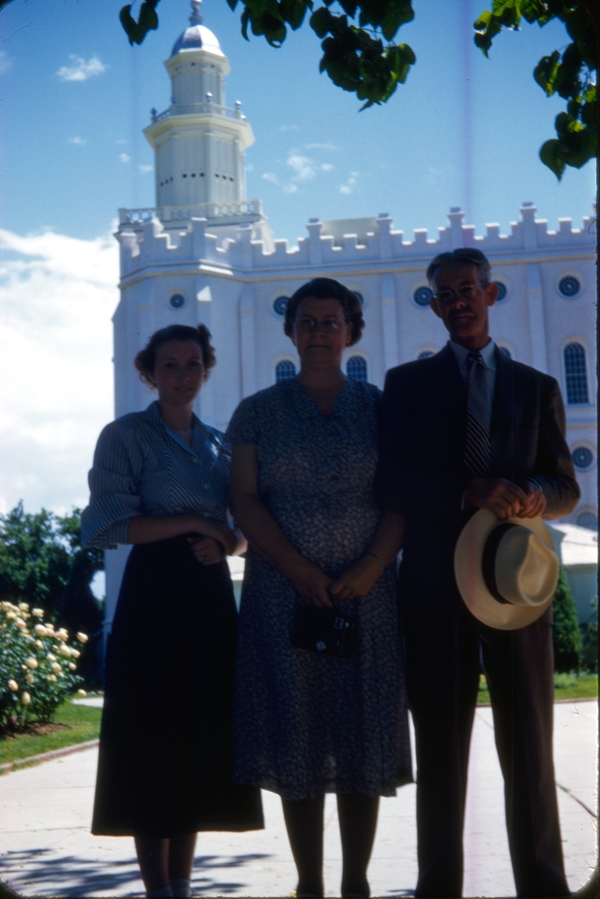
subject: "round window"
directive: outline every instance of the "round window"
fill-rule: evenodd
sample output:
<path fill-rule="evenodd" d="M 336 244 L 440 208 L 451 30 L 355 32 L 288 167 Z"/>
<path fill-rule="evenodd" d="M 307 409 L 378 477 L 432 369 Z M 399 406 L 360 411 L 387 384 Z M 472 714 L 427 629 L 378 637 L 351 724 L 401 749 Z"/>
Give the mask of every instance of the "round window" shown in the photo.
<path fill-rule="evenodd" d="M 497 287 L 498 291 L 496 302 L 501 302 L 506 299 L 507 293 L 507 287 L 503 282 L 499 281 L 494 281 L 495 286 Z"/>
<path fill-rule="evenodd" d="M 576 468 L 580 470 L 585 470 L 590 468 L 593 462 L 593 455 L 590 449 L 583 446 L 579 446 L 572 452 L 573 463 Z"/>
<path fill-rule="evenodd" d="M 289 297 L 281 295 L 277 297 L 273 302 L 272 307 L 275 314 L 281 317 L 285 316 L 285 312 Z"/>
<path fill-rule="evenodd" d="M 431 299 L 434 295 L 430 287 L 423 286 L 416 289 L 413 294 L 413 299 L 416 305 L 420 307 L 428 307 Z"/>
<path fill-rule="evenodd" d="M 594 513 L 590 511 L 584 511 L 577 516 L 576 524 L 581 527 L 596 531 L 598 530 L 598 516 Z"/>
<path fill-rule="evenodd" d="M 573 276 L 564 276 L 559 282 L 559 290 L 562 296 L 568 298 L 575 297 L 580 292 L 581 286 L 579 280 Z"/>
<path fill-rule="evenodd" d="M 183 307 L 185 303 L 185 299 L 183 295 L 179 294 L 173 294 L 170 298 L 169 302 L 172 308 L 179 309 Z"/>

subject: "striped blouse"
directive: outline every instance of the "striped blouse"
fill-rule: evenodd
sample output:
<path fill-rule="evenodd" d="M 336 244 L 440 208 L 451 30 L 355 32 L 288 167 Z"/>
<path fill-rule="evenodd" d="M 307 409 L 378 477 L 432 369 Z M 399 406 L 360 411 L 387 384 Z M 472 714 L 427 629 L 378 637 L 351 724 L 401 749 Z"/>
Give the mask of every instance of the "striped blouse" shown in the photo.
<path fill-rule="evenodd" d="M 153 515 L 196 514 L 226 523 L 227 490 L 229 478 L 229 457 L 223 445 L 223 433 L 205 425 L 194 415 L 192 445 L 188 444 L 161 419 L 157 402 L 153 402 L 145 411 L 127 414 L 106 426 L 99 437 L 88 479 L 91 493 L 89 504 L 83 512 L 81 521 L 82 539 L 86 547 L 111 548 L 126 543 L 130 518 L 137 515 Z"/>

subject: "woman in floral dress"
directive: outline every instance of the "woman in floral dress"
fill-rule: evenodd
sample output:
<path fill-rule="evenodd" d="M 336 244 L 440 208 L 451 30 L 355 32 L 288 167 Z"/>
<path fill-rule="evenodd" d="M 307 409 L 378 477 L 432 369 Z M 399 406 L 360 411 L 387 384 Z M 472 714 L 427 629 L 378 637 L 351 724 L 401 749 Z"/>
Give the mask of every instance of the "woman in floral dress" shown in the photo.
<path fill-rule="evenodd" d="M 382 513 L 374 501 L 371 490 L 378 459 L 378 388 L 346 378 L 341 369 L 342 352 L 360 338 L 364 323 L 358 297 L 332 279 L 316 279 L 300 288 L 288 302 L 284 328 L 296 347 L 302 364 L 299 375 L 245 399 L 236 410 L 226 436 L 232 443 L 231 505 L 249 544 L 240 616 L 234 721 L 234 780 L 280 793 L 288 834 L 298 871 L 297 896 L 323 896 L 322 859 L 324 793 L 336 792 L 343 853 L 342 896 L 370 896 L 366 873 L 376 829 L 379 796 L 393 796 L 397 787 L 412 780 L 401 647 L 398 634 L 395 561 L 403 536 L 403 520 L 394 513 Z M 358 652 L 351 658 L 324 656 L 291 645 L 296 611 L 304 605 L 338 609 L 358 622 Z"/>

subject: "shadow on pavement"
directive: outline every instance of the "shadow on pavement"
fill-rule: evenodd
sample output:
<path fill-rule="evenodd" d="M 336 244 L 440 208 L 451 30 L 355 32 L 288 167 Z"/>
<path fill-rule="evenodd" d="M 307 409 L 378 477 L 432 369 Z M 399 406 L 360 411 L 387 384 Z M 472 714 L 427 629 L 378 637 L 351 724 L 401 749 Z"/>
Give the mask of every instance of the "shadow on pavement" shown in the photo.
<path fill-rule="evenodd" d="M 21 895 L 82 898 L 98 896 L 108 891 L 124 896 L 143 895 L 140 889 L 140 875 L 135 857 L 117 860 L 107 865 L 105 860 L 84 858 L 71 855 L 55 856 L 50 849 L 33 849 L 21 851 L 10 851 L 0 858 L 0 882 Z M 222 869 L 240 869 L 240 875 L 247 864 L 273 857 L 267 854 L 256 853 L 243 855 L 196 857 L 192 874 L 192 887 L 196 894 L 226 894 L 239 892 L 250 885 L 244 878 L 223 880 Z"/>

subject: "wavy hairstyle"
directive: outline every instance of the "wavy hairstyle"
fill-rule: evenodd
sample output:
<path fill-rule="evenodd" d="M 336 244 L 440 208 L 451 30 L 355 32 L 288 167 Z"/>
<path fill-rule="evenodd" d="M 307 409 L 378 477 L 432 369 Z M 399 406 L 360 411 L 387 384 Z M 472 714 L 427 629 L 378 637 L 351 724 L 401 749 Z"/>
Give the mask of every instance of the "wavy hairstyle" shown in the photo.
<path fill-rule="evenodd" d="M 147 376 L 154 373 L 157 352 L 160 346 L 169 341 L 193 341 L 201 347 L 206 381 L 210 371 L 216 363 L 216 358 L 214 349 L 210 342 L 211 334 L 205 324 L 199 324 L 196 328 L 189 326 L 176 324 L 156 331 L 150 338 L 145 348 L 138 352 L 134 360 L 134 364 L 139 373 L 140 379 L 149 386 L 153 386 Z"/>
<path fill-rule="evenodd" d="M 284 332 L 287 336 L 291 337 L 298 307 L 301 301 L 306 297 L 321 299 L 335 299 L 339 301 L 343 308 L 345 320 L 351 325 L 351 332 L 350 347 L 360 340 L 365 325 L 360 300 L 353 292 L 336 280 L 322 277 L 313 279 L 296 290 L 286 305 L 284 325 Z"/>

